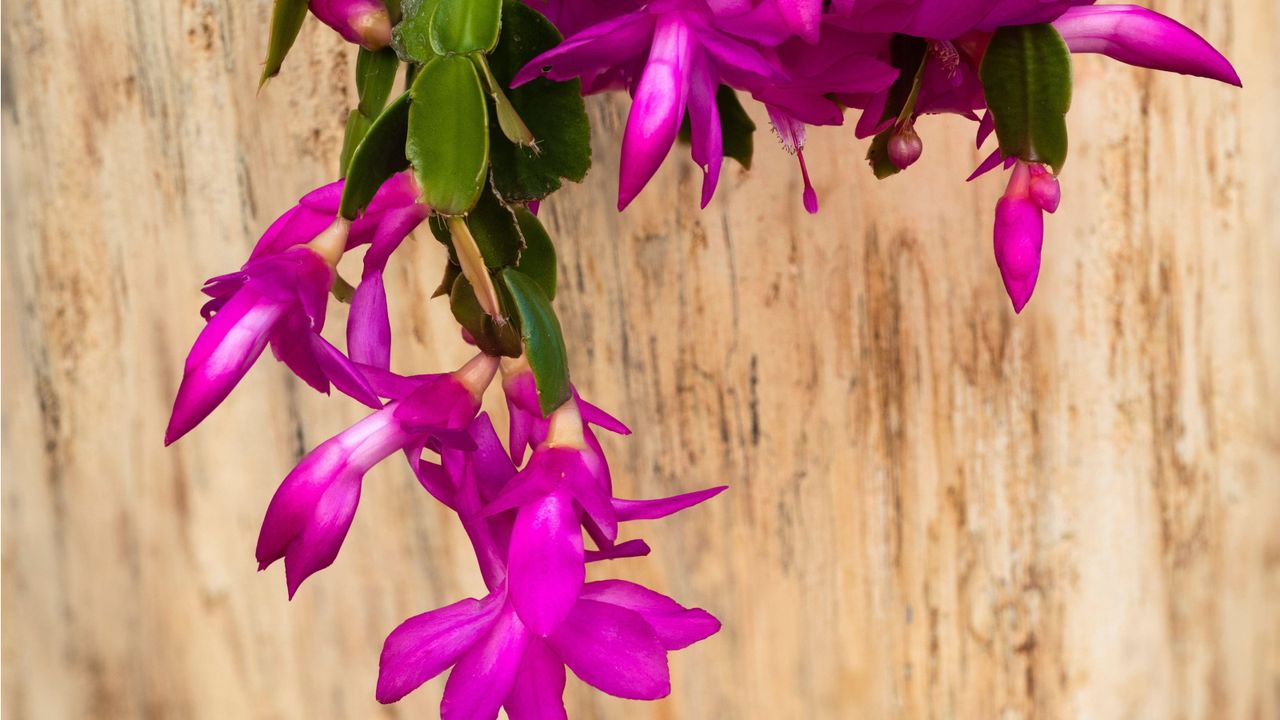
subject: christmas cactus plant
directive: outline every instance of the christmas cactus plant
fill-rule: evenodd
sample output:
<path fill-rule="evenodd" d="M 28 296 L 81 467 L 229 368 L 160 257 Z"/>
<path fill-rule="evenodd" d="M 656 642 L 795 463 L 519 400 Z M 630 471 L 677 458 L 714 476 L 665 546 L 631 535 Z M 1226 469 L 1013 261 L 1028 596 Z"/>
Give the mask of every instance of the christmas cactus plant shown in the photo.
<path fill-rule="evenodd" d="M 868 139 L 869 170 L 884 179 L 914 165 L 925 148 L 916 123 L 923 114 L 954 113 L 975 121 L 977 146 L 996 145 L 973 177 L 1001 167 L 1010 172 L 1007 190 L 995 204 L 994 257 L 1015 312 L 1030 300 L 1038 278 L 1046 214 L 1058 209 L 1073 87 L 1071 53 L 1100 53 L 1127 63 L 1240 84 L 1229 62 L 1195 32 L 1149 9 L 1072 0 L 421 0 L 275 0 L 263 82 L 280 73 L 308 12 L 358 47 L 355 84 L 360 102 L 348 114 L 339 180 L 312 190 L 268 227 L 241 269 L 206 282 L 205 325 L 188 356 L 165 439 L 172 444 L 221 404 L 266 348 L 318 392 L 335 389 L 370 408 L 367 417 L 310 451 L 280 485 L 266 510 L 255 553 L 261 569 L 282 560 L 289 595 L 335 560 L 356 513 L 364 474 L 381 461 L 401 454 L 425 491 L 454 512 L 470 540 L 488 594 L 412 616 L 390 632 L 383 647 L 375 698 L 393 703 L 436 675 L 449 672 L 440 715 L 450 719 L 494 718 L 502 708 L 513 720 L 565 717 L 566 668 L 593 687 L 619 697 L 652 701 L 671 692 L 666 654 L 716 634 L 721 624 L 711 615 L 628 580 L 586 581 L 586 564 L 649 554 L 644 540 L 618 541 L 620 523 L 660 519 L 712 499 L 724 486 L 648 501 L 617 498 L 598 431 L 627 435 L 627 426 L 582 398 L 570 379 L 566 342 L 554 308 L 558 289 L 555 242 L 538 217 L 539 202 L 590 170 L 590 129 L 582 95 L 622 90 L 633 98 L 619 150 L 618 210 L 631 204 L 675 145 L 683 143 L 702 172 L 701 205 L 712 200 L 725 158 L 750 167 L 756 128 L 742 101 L 761 103 L 783 150 L 797 157 L 807 211 L 820 209 L 804 160 L 807 126 L 851 124 L 853 140 Z M 449 252 L 435 296 L 448 304 L 475 356 L 459 368 L 431 374 L 391 366 L 392 335 L 383 273 L 404 240 L 420 227 Z M 344 351 L 321 335 L 330 298 L 350 304 Z M 482 395 L 497 383 L 509 408 L 505 442 L 481 406 Z M 348 285 L 335 270 L 344 253 L 365 245 L 359 283 Z"/>

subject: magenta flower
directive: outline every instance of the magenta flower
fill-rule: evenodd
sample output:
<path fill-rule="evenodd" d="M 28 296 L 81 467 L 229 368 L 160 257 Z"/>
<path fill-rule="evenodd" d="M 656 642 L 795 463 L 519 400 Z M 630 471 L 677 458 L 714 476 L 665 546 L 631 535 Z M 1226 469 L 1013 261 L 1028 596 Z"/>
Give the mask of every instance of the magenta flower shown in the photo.
<path fill-rule="evenodd" d="M 574 464 L 591 462 L 573 449 L 540 445 L 526 469 L 517 475 L 486 414 L 480 414 L 469 430 L 470 442 L 441 448 L 441 465 L 422 461 L 418 467 L 424 486 L 458 513 L 475 550 L 490 595 L 480 600 L 467 600 L 406 620 L 387 638 L 380 663 L 377 699 L 391 703 L 453 665 L 440 712 L 444 718 L 493 718 L 503 705 L 512 719 L 566 717 L 562 700 L 566 665 L 591 685 L 623 698 L 654 699 L 670 692 L 665 652 L 684 647 L 717 632 L 720 623 L 704 611 L 687 609 L 670 599 L 633 583 L 618 581 L 582 583 L 583 562 L 648 552 L 642 540 L 613 545 L 608 553 L 582 552 L 582 514 L 568 488 L 597 479 L 565 476 L 590 474 Z M 608 499 L 618 520 L 659 518 L 699 503 L 724 489 L 714 489 L 650 502 Z M 545 607 L 534 603 L 532 613 L 520 611 L 512 590 L 517 583 L 546 585 L 571 590 L 566 609 L 549 623 Z M 560 442 L 574 438 L 571 429 L 585 427 L 576 410 L 558 411 L 535 432 Z M 547 536 L 568 547 L 549 562 L 529 557 L 548 547 Z M 508 363 L 508 379 L 523 377 L 518 363 Z M 538 632 L 528 623 L 548 623 Z M 548 571 L 537 577 L 537 567 Z"/>
<path fill-rule="evenodd" d="M 486 508 L 486 514 L 517 509 L 511 531 L 508 577 L 511 603 L 527 627 L 538 636 L 545 636 L 561 623 L 575 603 L 585 578 L 585 550 L 581 533 L 584 528 L 607 557 L 615 547 L 619 520 L 662 517 L 703 501 L 725 490 L 721 487 L 656 501 L 619 501 L 614 499 L 606 461 L 576 400 L 572 400 L 553 413 L 546 425 L 535 425 L 533 432 L 543 438 L 527 464 Z M 509 379 L 504 389 L 520 386 Z M 513 418 L 521 411 L 516 402 Z"/>
<path fill-rule="evenodd" d="M 382 650 L 376 696 L 381 703 L 394 702 L 453 665 L 441 706 L 442 719 L 492 719 L 503 705 L 512 719 L 566 717 L 562 699 L 567 667 L 588 684 L 617 697 L 644 700 L 663 698 L 671 691 L 666 652 L 686 647 L 719 631 L 720 623 L 705 610 L 685 608 L 670 598 L 633 583 L 615 580 L 584 584 L 564 620 L 545 639 L 535 635 L 524 625 L 501 589 L 480 600 L 468 599 L 406 620 L 389 635 Z"/>
<path fill-rule="evenodd" d="M 271 341 L 277 356 L 305 378 L 328 387 L 328 378 L 317 357 L 328 349 L 317 332 L 323 325 L 328 292 L 334 280 L 335 245 L 339 254 L 349 231 L 349 223 L 340 219 L 310 242 L 266 258 L 250 261 L 240 272 L 211 279 L 204 291 L 214 297 L 201 312 L 208 320 L 188 356 L 165 438 L 166 445 L 175 441 L 199 423 L 222 402 Z"/>
<path fill-rule="evenodd" d="M 389 354 L 389 329 L 380 275 L 390 251 L 427 215 L 427 209 L 416 201 L 417 189 L 406 172 L 383 184 L 365 215 L 353 223 L 336 218 L 342 182 L 322 187 L 302 198 L 298 205 L 276 220 L 258 242 L 241 271 L 209 279 L 203 291 L 213 298 L 201 309 L 207 322 L 188 356 L 165 439 L 169 445 L 190 431 L 227 397 L 270 343 L 274 355 L 314 389 L 327 394 L 331 382 L 345 393 L 375 408 L 380 405 L 353 364 L 320 335 L 325 319 L 328 294 L 336 276 L 334 268 L 345 250 L 366 243 L 373 245 L 366 257 L 365 280 L 357 290 L 348 331 L 353 360 L 384 366 Z"/>
<path fill-rule="evenodd" d="M 742 87 L 764 83 L 780 74 L 757 49 L 722 32 L 706 3 L 695 0 L 664 0 L 647 4 L 639 10 L 588 27 L 551 50 L 536 57 L 514 77 L 512 85 L 516 87 L 542 74 L 556 80 L 583 78 L 585 92 L 606 89 L 617 79 L 633 90 L 633 102 L 622 142 L 618 208 L 625 208 L 651 178 L 674 143 L 687 110 L 691 125 L 691 154 L 704 172 L 702 205 L 708 204 L 718 182 L 723 153 L 719 114 L 714 95 L 721 83 Z"/>
<path fill-rule="evenodd" d="M 310 0 L 309 8 L 313 15 L 338 33 L 347 41 L 375 51 L 386 47 L 390 44 L 392 26 L 388 10 L 380 0 Z"/>
<path fill-rule="evenodd" d="M 336 557 L 357 509 L 363 476 L 374 466 L 394 453 L 422 447 L 430 441 L 452 442 L 467 429 L 479 409 L 481 396 L 497 370 L 497 360 L 481 354 L 454 373 L 416 378 L 402 390 L 381 390 L 393 397 L 411 387 L 410 391 L 309 452 L 281 484 L 268 506 L 259 536 L 256 553 L 261 570 L 283 557 L 290 598 L 308 576 L 330 565 Z"/>

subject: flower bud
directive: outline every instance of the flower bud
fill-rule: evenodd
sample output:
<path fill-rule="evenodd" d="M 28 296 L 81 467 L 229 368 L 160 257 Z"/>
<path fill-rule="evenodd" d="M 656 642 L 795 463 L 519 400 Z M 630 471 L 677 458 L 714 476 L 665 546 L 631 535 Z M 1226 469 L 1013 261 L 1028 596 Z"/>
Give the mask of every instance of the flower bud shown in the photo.
<path fill-rule="evenodd" d="M 1061 189 L 1058 178 L 1041 165 L 1032 166 L 1032 176 L 1029 187 L 1032 200 L 1043 210 L 1050 213 L 1054 213 L 1060 204 L 1061 196 Z"/>
<path fill-rule="evenodd" d="M 908 126 L 893 134 L 890 138 L 888 144 L 888 152 L 890 159 L 897 168 L 904 170 L 914 164 L 921 157 L 923 150 L 922 140 L 916 132 L 913 127 Z"/>
<path fill-rule="evenodd" d="M 1024 164 L 1018 163 L 1006 195 L 997 203 L 994 236 L 994 251 L 1006 290 L 1016 312 L 1020 313 L 1034 291 L 1040 267 L 1043 236 L 1043 214 L 1040 206 L 1028 196 L 1028 172 Z"/>

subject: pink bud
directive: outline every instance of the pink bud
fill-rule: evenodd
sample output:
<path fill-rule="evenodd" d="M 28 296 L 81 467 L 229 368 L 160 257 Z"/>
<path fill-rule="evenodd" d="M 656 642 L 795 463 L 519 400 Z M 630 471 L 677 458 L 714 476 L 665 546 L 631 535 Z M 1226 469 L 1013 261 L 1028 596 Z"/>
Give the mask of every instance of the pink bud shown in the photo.
<path fill-rule="evenodd" d="M 1050 213 L 1054 213 L 1060 204 L 1061 196 L 1061 188 L 1057 177 L 1041 164 L 1031 166 L 1030 194 L 1033 201 L 1043 210 Z"/>
<path fill-rule="evenodd" d="M 1006 193 L 997 204 L 994 234 L 994 251 L 1006 290 L 1016 312 L 1020 313 L 1034 291 L 1040 269 L 1043 237 L 1043 215 L 1041 207 L 1030 195 L 1031 172 L 1027 164 L 1019 162 L 1015 168 Z"/>
<path fill-rule="evenodd" d="M 891 136 L 888 143 L 888 152 L 890 159 L 898 169 L 903 170 L 914 164 L 921 157 L 923 150 L 922 140 L 912 127 L 906 127 Z"/>

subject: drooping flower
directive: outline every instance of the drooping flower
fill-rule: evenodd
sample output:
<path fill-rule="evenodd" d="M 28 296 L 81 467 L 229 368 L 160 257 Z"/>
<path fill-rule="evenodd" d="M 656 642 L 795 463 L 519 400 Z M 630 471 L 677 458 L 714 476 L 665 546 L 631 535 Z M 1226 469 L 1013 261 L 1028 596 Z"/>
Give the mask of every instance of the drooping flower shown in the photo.
<path fill-rule="evenodd" d="M 418 451 L 430 441 L 457 442 L 479 410 L 480 398 L 497 370 L 497 359 L 481 354 L 453 373 L 424 376 L 410 380 L 402 389 L 379 388 L 393 401 L 308 453 L 284 480 L 269 504 L 260 532 L 256 554 L 261 570 L 283 557 L 290 598 L 307 577 L 333 563 L 354 517 L 364 475 L 375 465 L 398 451 Z"/>
<path fill-rule="evenodd" d="M 316 390 L 327 393 L 331 382 L 349 395 L 375 408 L 380 404 L 347 358 L 319 335 L 325 322 L 328 294 L 336 277 L 335 266 L 347 249 L 364 244 L 373 244 L 366 258 L 365 280 L 353 301 L 352 319 L 348 327 L 352 358 L 379 365 L 381 356 L 390 356 L 385 328 L 386 305 L 380 279 L 386 256 L 427 215 L 427 209 L 416 201 L 417 191 L 410 176 L 404 172 L 387 181 L 373 199 L 367 212 L 353 223 L 337 217 L 342 182 L 322 187 L 301 198 L 300 203 L 276 220 L 258 242 L 241 271 L 209 279 L 203 291 L 212 298 L 201 310 L 207 322 L 188 356 L 165 438 L 168 445 L 189 432 L 226 398 L 270 343 L 276 357 Z"/>
<path fill-rule="evenodd" d="M 503 705 L 512 719 L 564 717 L 563 694 L 566 666 L 595 687 L 624 698 L 654 699 L 670 691 L 665 652 L 685 647 L 718 631 L 719 623 L 703 610 L 690 610 L 651 590 L 625 581 L 581 582 L 582 563 L 647 553 L 643 540 L 620 543 L 603 552 L 581 551 L 583 525 L 589 523 L 569 488 L 595 478 L 569 478 L 579 446 L 552 453 L 554 442 L 564 442 L 580 413 L 571 411 L 548 420 L 532 431 L 543 438 L 526 468 L 518 474 L 485 414 L 478 415 L 469 428 L 469 442 L 439 448 L 441 463 L 418 462 L 419 477 L 430 492 L 457 512 L 473 544 L 489 594 L 481 600 L 466 600 L 405 620 L 387 639 L 381 658 L 377 697 L 383 703 L 393 702 L 455 664 L 447 684 L 440 714 L 447 718 L 493 718 Z M 542 532 L 572 546 L 556 563 L 567 557 L 578 564 L 536 576 L 541 584 L 571 588 L 567 610 L 550 623 L 536 602 L 532 614 L 521 610 L 512 591 L 523 573 L 546 565 L 529 556 L 548 546 Z M 628 501 L 608 498 L 617 520 L 656 519 L 692 506 L 724 490 L 718 488 L 655 501 Z M 519 363 L 507 362 L 507 387 L 523 387 L 510 379 L 524 377 Z M 546 522 L 524 523 L 520 516 L 530 508 Z"/>
<path fill-rule="evenodd" d="M 620 519 L 619 509 L 613 496 L 607 462 L 576 399 L 572 399 L 553 412 L 545 425 L 534 425 L 532 434 L 541 438 L 526 466 L 511 480 L 501 494 L 488 505 L 487 512 L 518 509 L 512 527 L 508 579 L 512 603 L 527 627 L 537 635 L 545 636 L 562 621 L 572 607 L 585 578 L 585 550 L 581 532 L 585 528 L 600 550 L 607 553 L 614 548 Z M 637 503 L 650 508 L 662 505 L 663 512 L 651 515 L 658 518 L 705 500 L 724 490 L 720 487 L 670 499 Z M 504 386 L 509 398 L 521 391 L 523 373 L 509 374 Z M 522 402 L 517 397 L 512 415 L 518 418 Z M 634 500 L 623 509 L 634 514 L 637 508 Z"/>
<path fill-rule="evenodd" d="M 171 444 L 195 426 L 223 401 L 271 341 L 278 357 L 305 378 L 328 384 L 328 375 L 322 370 L 317 356 L 338 359 L 340 354 L 327 352 L 329 347 L 317 333 L 323 325 L 327 296 L 334 279 L 335 256 L 345 244 L 351 224 L 340 219 L 308 243 L 259 260 L 251 260 L 240 272 L 210 280 L 204 291 L 214 297 L 201 312 L 208 320 L 188 356 L 166 435 L 166 444 Z"/>
<path fill-rule="evenodd" d="M 633 91 L 633 100 L 622 142 L 618 208 L 625 209 L 652 177 L 674 143 L 687 111 L 691 127 L 691 152 L 704 173 L 702 205 L 708 204 L 718 182 L 723 153 L 719 113 L 715 96 L 720 83 L 743 87 L 764 82 L 780 73 L 756 48 L 723 32 L 705 2 L 698 0 L 664 0 L 644 5 L 641 9 L 586 28 L 556 47 L 534 58 L 513 78 L 513 87 L 543 75 L 559 81 L 582 77 L 585 92 L 607 89 L 613 84 L 600 82 L 600 77 L 620 81 Z"/>

